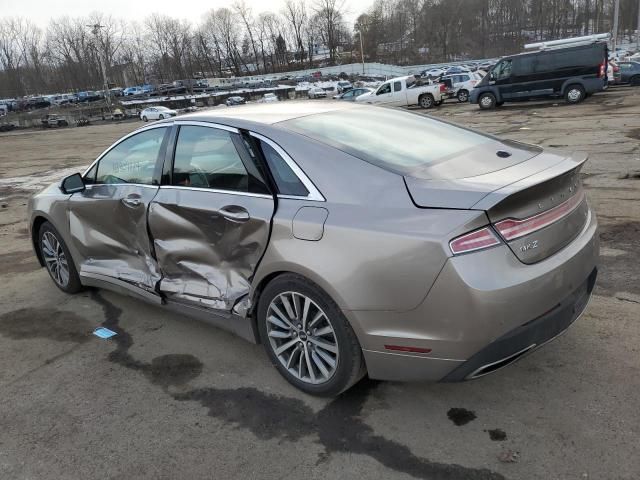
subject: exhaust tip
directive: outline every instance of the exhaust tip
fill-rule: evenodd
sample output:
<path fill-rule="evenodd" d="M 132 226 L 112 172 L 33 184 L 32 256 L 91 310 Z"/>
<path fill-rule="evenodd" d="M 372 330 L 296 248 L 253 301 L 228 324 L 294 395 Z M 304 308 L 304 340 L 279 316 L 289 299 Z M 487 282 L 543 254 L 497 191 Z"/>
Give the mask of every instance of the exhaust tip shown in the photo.
<path fill-rule="evenodd" d="M 501 359 L 481 366 L 466 377 L 467 380 L 475 379 L 494 372 L 514 362 L 536 347 L 536 343 L 529 346 L 519 351 Z"/>

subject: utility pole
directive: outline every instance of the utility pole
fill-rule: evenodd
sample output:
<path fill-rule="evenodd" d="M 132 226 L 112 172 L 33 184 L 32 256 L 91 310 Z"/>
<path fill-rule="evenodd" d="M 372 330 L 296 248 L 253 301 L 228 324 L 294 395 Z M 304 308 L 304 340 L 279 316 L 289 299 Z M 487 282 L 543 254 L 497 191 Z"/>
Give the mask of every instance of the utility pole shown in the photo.
<path fill-rule="evenodd" d="M 618 30 L 618 26 L 619 8 L 620 0 L 615 0 L 614 12 L 613 27 L 613 31 L 612 36 L 613 34 L 612 45 L 613 52 L 615 55 L 617 43 Z"/>
<path fill-rule="evenodd" d="M 636 50 L 640 52 L 640 0 L 638 0 L 638 10 L 637 21 L 636 40 Z"/>
<path fill-rule="evenodd" d="M 365 63 L 363 49 L 363 45 L 362 30 L 360 29 L 358 33 L 359 33 L 359 35 L 361 51 L 362 70 L 363 76 L 365 73 Z"/>
<path fill-rule="evenodd" d="M 96 48 L 98 55 L 102 72 L 103 80 L 103 90 L 105 95 L 105 99 L 108 110 L 111 112 L 111 103 L 110 92 L 108 83 L 105 58 L 106 54 L 107 53 L 103 54 L 98 47 L 99 43 L 100 35 L 100 30 L 106 27 L 97 23 L 93 25 L 85 25 L 93 30 L 90 30 L 94 36 L 96 43 Z"/>

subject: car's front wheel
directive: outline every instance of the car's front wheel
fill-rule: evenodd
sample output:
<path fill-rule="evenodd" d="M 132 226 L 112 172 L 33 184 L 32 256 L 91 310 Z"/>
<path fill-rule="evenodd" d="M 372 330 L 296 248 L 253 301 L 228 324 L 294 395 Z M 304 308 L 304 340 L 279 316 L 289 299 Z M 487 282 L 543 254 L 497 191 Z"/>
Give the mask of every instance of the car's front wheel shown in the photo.
<path fill-rule="evenodd" d="M 82 285 L 69 251 L 60 234 L 50 222 L 44 222 L 39 229 L 38 240 L 41 256 L 50 275 L 57 287 L 67 293 L 77 293 L 82 289 Z"/>
<path fill-rule="evenodd" d="M 466 90 L 460 90 L 457 95 L 457 98 L 459 102 L 467 102 L 469 98 L 469 92 Z"/>
<path fill-rule="evenodd" d="M 147 122 L 148 120 L 147 116 L 143 116 L 142 118 L 144 122 Z"/>
<path fill-rule="evenodd" d="M 481 109 L 491 109 L 495 108 L 497 102 L 496 101 L 496 96 L 491 93 L 483 93 L 478 99 L 478 103 Z"/>
<path fill-rule="evenodd" d="M 164 115 L 162 114 L 159 115 L 159 120 L 163 120 L 164 119 Z"/>
<path fill-rule="evenodd" d="M 360 345 L 351 327 L 339 308 L 325 292 L 315 284 L 300 276 L 292 274 L 283 274 L 270 282 L 260 296 L 257 319 L 262 342 L 272 362 L 284 378 L 294 386 L 307 393 L 320 396 L 334 396 L 347 389 L 359 380 L 364 375 L 364 362 Z"/>

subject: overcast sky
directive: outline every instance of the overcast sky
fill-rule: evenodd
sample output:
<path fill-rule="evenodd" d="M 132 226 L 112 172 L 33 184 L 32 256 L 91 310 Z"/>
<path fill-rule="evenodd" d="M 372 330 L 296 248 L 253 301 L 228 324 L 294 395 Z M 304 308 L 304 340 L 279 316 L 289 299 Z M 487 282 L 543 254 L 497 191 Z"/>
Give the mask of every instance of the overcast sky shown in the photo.
<path fill-rule="evenodd" d="M 100 2 L 89 0 L 0 0 L 0 17 L 17 16 L 26 17 L 41 27 L 45 27 L 51 17 L 68 16 L 86 16 L 95 11 L 99 11 L 130 20 L 141 20 L 148 15 L 155 12 L 169 15 L 178 18 L 182 18 L 198 23 L 204 13 L 213 8 L 229 7 L 233 0 L 212 0 L 183 2 L 174 0 L 107 0 Z M 353 22 L 357 16 L 373 3 L 373 0 L 346 0 L 345 5 L 345 16 L 348 21 Z M 246 0 L 247 4 L 251 6 L 255 14 L 264 11 L 280 12 L 284 0 Z M 186 8 L 178 8 L 182 4 Z M 309 0 L 310 4 L 314 1 Z"/>

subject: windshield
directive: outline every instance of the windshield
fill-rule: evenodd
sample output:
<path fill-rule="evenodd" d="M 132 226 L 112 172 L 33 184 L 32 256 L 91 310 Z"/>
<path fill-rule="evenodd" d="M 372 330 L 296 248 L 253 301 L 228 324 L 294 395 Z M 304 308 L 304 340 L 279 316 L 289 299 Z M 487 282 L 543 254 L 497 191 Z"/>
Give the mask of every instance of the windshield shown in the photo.
<path fill-rule="evenodd" d="M 281 122 L 282 126 L 339 149 L 368 162 L 404 175 L 417 173 L 421 170 L 484 144 L 495 142 L 493 138 L 420 115 L 383 108 L 356 108 L 352 110 L 330 112 L 301 117 Z"/>

